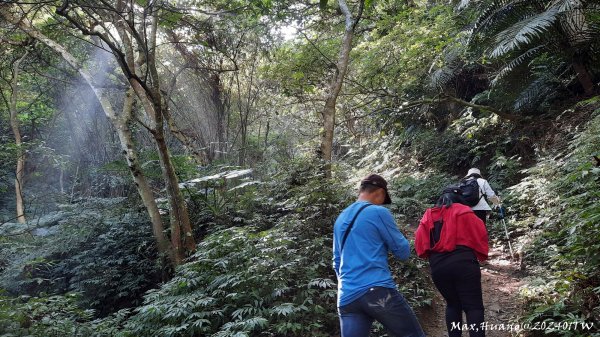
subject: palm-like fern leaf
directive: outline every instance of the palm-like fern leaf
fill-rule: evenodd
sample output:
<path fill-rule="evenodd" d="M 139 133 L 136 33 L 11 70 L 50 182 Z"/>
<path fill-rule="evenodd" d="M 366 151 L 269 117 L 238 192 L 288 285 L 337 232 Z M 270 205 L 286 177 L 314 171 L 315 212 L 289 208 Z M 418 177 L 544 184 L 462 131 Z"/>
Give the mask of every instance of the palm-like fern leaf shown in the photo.
<path fill-rule="evenodd" d="M 491 87 L 495 86 L 498 82 L 508 74 L 514 71 L 517 67 L 521 66 L 524 62 L 536 56 L 543 51 L 546 46 L 544 45 L 539 45 L 528 50 L 515 58 L 502 68 L 498 72 L 493 78 L 491 82 Z"/>
<path fill-rule="evenodd" d="M 460 53 L 457 49 L 451 48 L 446 48 L 444 56 L 444 65 L 433 72 L 430 77 L 429 86 L 434 89 L 444 89 L 454 80 L 456 76 L 461 70 L 464 63 L 462 61 L 460 57 Z"/>
<path fill-rule="evenodd" d="M 457 73 L 457 68 L 449 66 L 446 66 L 441 68 L 434 71 L 430 78 L 430 85 L 432 89 L 437 90 L 442 90 L 446 88 L 455 78 Z"/>
<path fill-rule="evenodd" d="M 531 4 L 536 1 L 528 0 L 514 0 L 510 1 L 506 0 L 497 0 L 485 6 L 481 15 L 479 16 L 474 25 L 474 33 L 479 33 L 485 31 L 494 33 L 497 25 L 505 23 L 510 18 L 514 20 L 518 20 L 531 13 Z"/>
<path fill-rule="evenodd" d="M 598 22 L 594 22 L 593 17 L 594 15 L 598 15 L 600 10 L 600 4 L 592 3 L 592 1 L 578 0 L 561 0 L 554 2 L 561 12 L 561 27 L 567 36 L 569 41 L 572 45 L 585 44 L 594 39 L 594 36 L 600 33 L 600 27 L 598 27 Z"/>
<path fill-rule="evenodd" d="M 528 85 L 520 94 L 514 102 L 513 107 L 514 111 L 520 111 L 535 110 L 541 104 L 553 98 L 553 94 L 556 94 L 555 85 L 552 81 L 550 75 L 546 74 L 539 77 Z"/>
<path fill-rule="evenodd" d="M 530 43 L 535 39 L 550 31 L 551 27 L 557 22 L 559 11 L 558 7 L 554 6 L 541 13 L 533 15 L 518 22 L 506 29 L 496 35 L 494 48 L 490 53 L 490 57 L 499 57 Z"/>

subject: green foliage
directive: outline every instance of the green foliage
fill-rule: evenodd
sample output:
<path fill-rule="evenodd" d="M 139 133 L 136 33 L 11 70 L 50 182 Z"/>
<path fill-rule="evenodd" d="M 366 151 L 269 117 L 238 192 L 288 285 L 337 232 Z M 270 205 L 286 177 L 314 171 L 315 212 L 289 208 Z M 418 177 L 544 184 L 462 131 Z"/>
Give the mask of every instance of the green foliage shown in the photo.
<path fill-rule="evenodd" d="M 260 69 L 266 78 L 277 81 L 281 87 L 281 91 L 284 96 L 301 97 L 309 96 L 319 92 L 319 90 L 327 85 L 327 80 L 331 71 L 331 60 L 335 60 L 339 47 L 340 42 L 338 38 L 314 42 L 314 37 L 310 37 L 312 42 L 292 43 L 284 44 L 274 52 L 275 62 L 266 64 Z M 313 43 L 319 43 L 316 47 Z"/>
<path fill-rule="evenodd" d="M 484 53 L 484 63 L 498 64 L 500 70 L 491 74 L 493 90 L 494 101 L 503 105 L 508 101 L 513 101 L 512 110 L 522 112 L 543 111 L 556 94 L 573 82 L 569 77 L 576 73 L 580 81 L 584 71 L 593 74 L 597 69 L 591 64 L 581 60 L 586 57 L 593 58 L 597 49 L 597 36 L 600 31 L 598 26 L 590 23 L 597 8 L 589 1 L 576 2 L 568 1 L 491 1 L 479 2 L 471 8 L 480 15 L 476 20 L 470 44 L 473 49 Z M 587 92 L 586 83 L 580 82 Z M 513 93 L 508 97 L 501 97 L 508 93 Z"/>
<path fill-rule="evenodd" d="M 521 158 L 516 155 L 508 157 L 501 152 L 497 151 L 487 168 L 488 173 L 486 177 L 490 182 L 491 185 L 499 186 L 510 186 L 513 181 L 514 183 L 514 178 L 519 176 L 522 168 Z"/>
<path fill-rule="evenodd" d="M 171 156 L 172 161 L 180 181 L 183 181 L 195 177 L 197 174 L 197 166 L 194 162 L 192 157 L 185 155 L 178 155 L 176 154 Z M 160 165 L 159 156 L 156 151 L 152 150 L 152 151 L 143 152 L 140 156 L 140 160 L 142 168 L 146 177 L 158 180 L 162 179 L 162 173 Z M 125 162 L 120 159 L 109 164 L 111 166 L 124 172 L 127 167 Z"/>
<path fill-rule="evenodd" d="M 335 320 L 335 311 L 330 310 L 335 300 L 335 283 L 329 278 L 320 278 L 325 270 L 330 268 L 330 257 L 322 239 L 302 240 L 287 233 L 291 226 L 302 226 L 303 222 L 296 220 L 281 224 L 278 228 L 267 232 L 253 232 L 251 228 L 226 230 L 208 237 L 198 246 L 198 251 L 189 262 L 181 267 L 174 278 L 158 290 L 149 292 L 145 298 L 145 305 L 135 310 L 136 314 L 128 322 L 125 329 L 134 335 L 163 336 L 176 336 L 194 334 L 214 334 L 219 336 L 248 335 L 255 331 L 266 331 L 286 335 L 322 335 L 319 331 L 325 326 L 331 326 Z M 301 321 L 310 321 L 312 324 L 297 324 Z"/>
<path fill-rule="evenodd" d="M 472 166 L 475 160 L 475 155 L 471 153 L 475 146 L 476 142 L 468 136 L 464 137 L 452 130 L 448 130 L 441 132 L 429 129 L 414 129 L 404 132 L 404 142 L 410 144 L 411 155 L 423 166 L 435 169 L 444 172 L 455 172 L 459 174 L 466 168 Z"/>
<path fill-rule="evenodd" d="M 564 152 L 544 160 L 535 167 L 529 170 L 531 177 L 515 187 L 510 199 L 521 204 L 518 209 L 524 212 L 539 214 L 538 219 L 530 225 L 542 231 L 528 248 L 526 256 L 529 261 L 540 264 L 553 271 L 549 276 L 543 273 L 538 276 L 548 279 L 538 286 L 534 283 L 523 289 L 523 295 L 528 303 L 529 314 L 526 319 L 533 322 L 572 321 L 594 323 L 595 327 L 589 334 L 597 337 L 600 312 L 600 276 L 597 271 L 600 261 L 597 253 L 600 249 L 600 211 L 598 200 L 600 196 L 598 186 L 600 171 L 592 162 L 592 156 L 598 153 L 600 124 L 599 109 L 594 117 L 586 126 L 585 130 L 574 138 Z M 582 330 L 571 332 L 560 332 L 560 335 L 576 336 Z"/>
<path fill-rule="evenodd" d="M 427 71 L 433 63 L 440 63 L 439 56 L 446 47 L 455 41 L 459 29 L 451 7 L 447 6 L 403 6 L 402 2 L 386 1 L 376 2 L 374 10 L 377 20 L 373 30 L 359 43 L 353 52 L 353 57 L 359 65 L 352 70 L 351 76 L 355 76 L 363 87 L 378 89 L 384 92 L 401 95 L 403 99 L 421 98 L 422 88 L 427 78 Z"/>
<path fill-rule="evenodd" d="M 118 327 L 127 312 L 121 312 L 108 319 L 98 320 L 93 320 L 93 310 L 85 310 L 77 305 L 79 295 L 70 293 L 63 296 L 36 297 L 22 296 L 17 298 L 0 296 L 0 333 L 4 336 L 14 336 L 57 337 L 66 335 L 75 337 L 96 336 L 114 336 L 117 332 Z"/>
<path fill-rule="evenodd" d="M 397 214 L 414 223 L 418 223 L 423 214 L 424 210 L 432 206 L 440 195 L 443 188 L 453 183 L 457 180 L 442 174 L 435 174 L 425 175 L 419 176 L 407 176 L 395 179 L 391 181 L 393 194 L 393 209 L 397 210 Z"/>
<path fill-rule="evenodd" d="M 22 235 L 12 235 L 5 238 L 1 249 L 3 269 L 0 279 L 4 287 L 14 294 L 40 295 L 47 294 L 61 294 L 70 291 L 80 293 L 79 301 L 84 307 L 96 309 L 96 314 L 105 315 L 125 307 L 135 305 L 145 291 L 160 280 L 162 267 L 159 263 L 150 225 L 142 212 L 124 212 L 122 199 L 108 200 L 97 199 L 80 205 L 76 213 L 73 207 L 46 219 L 37 228 L 29 229 L 36 235 L 29 235 L 27 230 L 21 230 Z"/>
<path fill-rule="evenodd" d="M 8 140 L 6 136 L 1 136 L 2 138 L 0 144 L 0 193 L 4 194 L 6 192 L 11 188 L 14 180 L 14 171 L 16 163 L 17 146 L 15 145 L 14 140 Z"/>
<path fill-rule="evenodd" d="M 227 166 L 238 153 L 245 153 L 244 163 L 255 168 L 257 183 L 234 191 L 216 183 L 204 191 L 184 190 L 199 249 L 174 272 L 161 265 L 149 225 L 112 128 L 97 117 L 99 110 L 90 90 L 82 90 L 72 69 L 40 42 L 27 47 L 33 50 L 23 69 L 17 109 L 27 143 L 19 150 L 12 139 L 5 107 L 0 107 L 0 203 L 13 206 L 14 163 L 18 150 L 26 151 L 26 201 L 37 204 L 56 201 L 46 194 L 61 183 L 62 200 L 72 199 L 72 206 L 53 205 L 55 211 L 26 224 L 0 225 L 0 283 L 8 295 L 0 297 L 0 334 L 24 336 L 76 335 L 165 336 L 213 335 L 218 336 L 321 336 L 337 334 L 334 276 L 331 267 L 331 226 L 338 213 L 356 197 L 351 183 L 370 170 L 390 177 L 394 213 L 404 223 L 415 223 L 445 185 L 456 182 L 472 165 L 482 169 L 494 188 L 513 186 L 505 202 L 510 205 L 512 235 L 525 243 L 524 263 L 531 267 L 531 283 L 523 288 L 528 321 L 593 321 L 600 326 L 599 226 L 599 171 L 590 158 L 598 154 L 599 114 L 584 114 L 576 106 L 555 119 L 553 113 L 580 95 L 586 71 L 597 85 L 600 15 L 595 1 L 503 0 L 457 1 L 365 0 L 365 13 L 355 34 L 348 70 L 337 105 L 333 179 L 324 179 L 321 163 L 312 156 L 320 130 L 320 114 L 339 52 L 343 20 L 334 1 L 200 0 L 182 6 L 159 4 L 157 24 L 176 33 L 188 55 L 178 55 L 170 33 L 165 35 L 156 61 L 160 83 L 172 83 L 173 88 L 160 87 L 179 123 L 185 123 L 192 113 L 203 117 L 189 129 L 207 138 L 197 143 L 214 151 L 214 139 L 219 139 L 218 161 Z M 22 4 L 27 20 L 71 52 L 90 72 L 109 72 L 109 81 L 93 80 L 107 95 L 125 89 L 117 71 L 103 69 L 97 61 L 98 50 L 53 15 L 55 7 L 41 3 L 33 10 Z M 429 305 L 431 293 L 421 270 L 425 263 L 413 257 L 408 263 L 392 262 L 393 272 L 412 306 Z M 158 200 L 164 200 L 164 182 L 157 154 L 149 145 L 147 131 L 132 124 L 143 170 Z M 10 76 L 10 65 L 26 36 L 9 25 L 1 31 L 16 44 L 4 43 L 0 71 L 5 79 Z M 521 125 L 463 105 L 449 96 L 496 108 L 504 112 L 544 117 Z M 199 167 L 175 145 L 170 150 L 180 181 L 197 177 Z M 591 122 L 558 132 L 560 141 L 550 143 L 551 153 L 544 153 L 543 137 L 565 118 Z M 298 34 L 283 42 L 272 37 L 285 27 Z M 135 196 L 131 199 L 84 199 L 90 196 Z M 579 104 L 593 110 L 598 105 L 598 97 Z M 156 3 L 140 0 L 133 2 L 149 11 Z M 2 208 L 2 219 L 15 216 L 11 206 Z M 6 84 L 0 84 L 3 96 L 9 97 Z M 196 83 L 187 72 L 198 71 Z M 189 95 L 199 99 L 182 105 Z M 80 12 L 83 23 L 91 12 Z M 112 101 L 117 112 L 120 98 Z"/>
<path fill-rule="evenodd" d="M 337 322 L 334 309 L 336 292 L 333 272 L 331 268 L 330 235 L 333 218 L 343 205 L 339 198 L 344 195 L 336 184 L 323 185 L 323 180 L 316 175 L 319 168 L 305 162 L 296 162 L 295 171 L 283 169 L 278 177 L 268 182 L 269 187 L 263 188 L 270 203 L 276 204 L 280 215 L 273 229 L 260 231 L 254 226 L 225 229 L 208 236 L 199 244 L 197 253 L 185 264 L 178 269 L 174 278 L 159 289 L 151 291 L 145 296 L 145 304 L 135 310 L 135 314 L 126 324 L 126 334 L 156 336 L 180 336 L 192 334 L 213 334 L 217 336 L 238 336 L 255 334 L 261 331 L 280 335 L 299 336 L 324 336 L 333 329 Z"/>
<path fill-rule="evenodd" d="M 335 309 L 336 295 L 335 275 L 331 266 L 331 226 L 336 216 L 351 200 L 346 187 L 337 180 L 323 180 L 320 166 L 309 159 L 304 159 L 282 164 L 278 173 L 266 181 L 254 193 L 255 199 L 272 206 L 253 209 L 255 218 L 243 227 L 236 227 L 214 231 L 199 244 L 197 252 L 179 268 L 173 278 L 158 289 L 149 291 L 145 297 L 144 305 L 135 309 L 134 314 L 127 322 L 122 334 L 126 336 L 185 336 L 189 335 L 246 336 L 263 334 L 293 336 L 327 336 L 337 329 L 338 323 Z M 429 304 L 430 293 L 426 290 L 422 276 L 417 267 L 417 261 L 395 265 L 396 275 L 402 279 L 402 290 L 413 305 Z M 273 224 L 265 227 L 260 225 L 261 219 Z"/>
<path fill-rule="evenodd" d="M 161 269 L 166 268 L 159 263 L 157 251 L 153 237 L 151 233 L 150 224 L 142 219 L 128 217 L 126 221 L 112 224 L 107 228 L 97 228 L 97 235 L 93 241 L 84 243 L 81 247 L 74 247 L 78 253 L 57 263 L 51 270 L 51 280 L 60 284 L 62 280 L 68 279 L 68 289 L 82 294 L 81 302 L 83 306 L 96 309 L 98 314 L 103 315 L 113 312 L 124 307 L 130 307 L 141 303 L 141 295 L 148 289 L 158 283 L 161 279 Z"/>

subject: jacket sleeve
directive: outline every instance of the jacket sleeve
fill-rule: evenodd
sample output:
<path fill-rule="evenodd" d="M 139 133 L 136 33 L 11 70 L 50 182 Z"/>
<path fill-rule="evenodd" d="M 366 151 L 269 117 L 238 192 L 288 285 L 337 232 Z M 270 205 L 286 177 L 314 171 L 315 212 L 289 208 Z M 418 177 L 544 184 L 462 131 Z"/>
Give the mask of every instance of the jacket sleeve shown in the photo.
<path fill-rule="evenodd" d="M 489 184 L 490 183 L 486 180 L 484 180 L 483 185 L 483 192 L 488 199 L 495 205 L 499 205 L 500 203 L 500 201 L 498 197 L 493 190 Z"/>
<path fill-rule="evenodd" d="M 394 256 L 401 260 L 408 260 L 410 253 L 410 247 L 408 242 L 398 228 L 392 215 L 389 210 L 383 208 L 377 211 L 379 217 L 381 221 L 381 225 L 377 227 L 380 234 L 388 249 L 392 252 Z"/>
<path fill-rule="evenodd" d="M 429 254 L 430 240 L 427 228 L 427 210 L 422 218 L 415 234 L 415 250 L 417 254 L 420 258 L 428 258 Z"/>
<path fill-rule="evenodd" d="M 339 278 L 339 271 L 340 263 L 341 259 L 339 250 L 337 247 L 338 244 L 335 235 L 335 231 L 334 229 L 333 242 L 333 259 L 332 257 L 333 263 L 333 267 L 336 274 Z"/>

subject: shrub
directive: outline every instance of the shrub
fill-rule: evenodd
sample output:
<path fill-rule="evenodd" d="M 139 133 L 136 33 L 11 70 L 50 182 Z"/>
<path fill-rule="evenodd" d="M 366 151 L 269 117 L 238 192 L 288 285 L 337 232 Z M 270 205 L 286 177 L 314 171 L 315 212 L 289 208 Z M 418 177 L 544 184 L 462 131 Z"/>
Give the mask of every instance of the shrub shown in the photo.
<path fill-rule="evenodd" d="M 59 337 L 66 336 L 80 337 L 97 336 L 114 336 L 118 331 L 119 326 L 124 318 L 124 312 L 117 314 L 110 318 L 102 320 L 92 320 L 94 310 L 85 310 L 77 305 L 78 295 L 74 293 L 44 297 L 31 297 L 27 296 L 11 297 L 0 296 L 0 335 L 5 336 Z"/>
<path fill-rule="evenodd" d="M 598 253 L 600 249 L 600 185 L 600 169 L 592 165 L 591 157 L 598 154 L 597 145 L 600 141 L 600 108 L 583 131 L 572 140 L 566 152 L 546 159 L 529 172 L 535 175 L 525 182 L 541 182 L 537 184 L 522 185 L 514 194 L 513 199 L 522 203 L 519 207 L 522 211 L 532 210 L 544 217 L 533 226 L 540 226 L 543 232 L 529 247 L 527 257 L 543 264 L 551 271 L 550 275 L 536 275 L 542 279 L 539 285 L 533 284 L 523 289 L 522 294 L 528 303 L 527 320 L 531 322 L 559 322 L 564 321 L 594 323 L 594 329 L 583 331 L 586 335 L 599 336 L 600 316 L 600 275 L 598 271 L 600 260 Z M 579 329 L 571 331 L 554 331 L 551 335 L 578 336 L 583 332 Z"/>
<path fill-rule="evenodd" d="M 158 262 L 156 251 L 150 225 L 144 212 L 131 211 L 123 199 L 92 199 L 85 203 L 69 206 L 63 206 L 63 211 L 48 217 L 43 226 L 32 230 L 37 235 L 30 235 L 28 231 L 6 238 L 0 251 L 4 265 L 0 279 L 4 288 L 14 295 L 22 295 L 43 296 L 47 294 L 63 294 L 67 292 L 75 292 L 80 294 L 79 299 L 84 307 L 96 309 L 97 314 L 104 315 L 122 308 L 136 305 L 144 292 L 161 280 L 162 267 Z"/>
<path fill-rule="evenodd" d="M 407 221 L 418 222 L 422 216 L 424 211 L 435 203 L 440 195 L 444 187 L 456 182 L 457 180 L 443 174 L 412 174 L 414 175 L 401 177 L 391 181 L 391 188 L 394 195 L 392 208 L 398 211 L 396 212 L 404 217 Z"/>

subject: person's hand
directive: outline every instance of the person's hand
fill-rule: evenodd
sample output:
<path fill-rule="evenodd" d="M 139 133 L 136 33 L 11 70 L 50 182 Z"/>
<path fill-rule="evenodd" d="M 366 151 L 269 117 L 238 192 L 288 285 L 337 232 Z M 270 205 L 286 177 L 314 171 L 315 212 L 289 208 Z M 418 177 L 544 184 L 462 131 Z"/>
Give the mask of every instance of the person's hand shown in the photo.
<path fill-rule="evenodd" d="M 499 218 L 502 219 L 505 217 L 505 209 L 502 205 L 498 205 Z"/>

